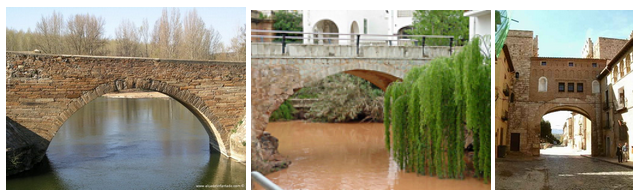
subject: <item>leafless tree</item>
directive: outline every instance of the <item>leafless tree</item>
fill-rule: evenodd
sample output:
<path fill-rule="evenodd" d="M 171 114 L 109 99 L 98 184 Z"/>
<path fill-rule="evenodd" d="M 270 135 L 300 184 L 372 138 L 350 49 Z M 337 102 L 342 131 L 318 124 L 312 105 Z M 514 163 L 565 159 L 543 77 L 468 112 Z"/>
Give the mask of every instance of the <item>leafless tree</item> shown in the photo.
<path fill-rule="evenodd" d="M 170 17 L 166 8 L 163 9 L 161 18 L 157 20 L 154 29 L 152 39 L 152 45 L 154 49 L 153 56 L 163 58 L 176 58 L 180 56 L 179 46 L 182 33 L 182 25 L 180 19 L 180 14 L 178 9 L 174 8 L 172 12 Z"/>
<path fill-rule="evenodd" d="M 116 41 L 117 45 L 116 50 L 116 54 L 119 56 L 140 56 L 139 44 L 140 44 L 138 31 L 136 25 L 132 22 L 128 20 L 123 20 L 120 24 L 116 31 Z"/>
<path fill-rule="evenodd" d="M 35 31 L 38 35 L 37 42 L 36 42 L 38 49 L 46 53 L 60 53 L 65 52 L 63 49 L 62 38 L 64 26 L 63 15 L 54 11 L 52 15 L 49 17 L 42 16 L 40 21 L 36 25 L 36 29 Z"/>
<path fill-rule="evenodd" d="M 149 27 L 148 20 L 145 18 L 144 18 L 141 26 L 140 27 L 139 32 L 140 38 L 144 48 L 142 54 L 143 57 L 148 57 L 149 55 L 149 42 L 150 44 L 149 35 Z"/>
<path fill-rule="evenodd" d="M 193 59 L 213 59 L 216 46 L 220 41 L 220 36 L 218 32 L 211 26 L 208 30 L 204 21 L 198 16 L 197 11 L 194 9 L 188 13 L 183 22 L 184 26 L 184 40 L 182 43 L 181 51 L 183 51 L 184 58 Z"/>
<path fill-rule="evenodd" d="M 100 53 L 99 49 L 104 46 L 106 42 L 104 38 L 104 19 L 101 17 L 97 17 L 92 15 L 86 14 L 77 14 L 77 15 L 70 17 L 67 23 L 67 27 L 68 31 L 67 36 L 67 43 L 69 43 L 71 50 L 74 54 L 81 54 L 96 55 Z"/>
<path fill-rule="evenodd" d="M 231 39 L 230 49 L 231 55 L 232 56 L 230 60 L 241 61 L 245 61 L 246 59 L 246 36 L 245 25 L 241 25 L 243 26 L 238 27 L 237 33 L 235 37 Z"/>

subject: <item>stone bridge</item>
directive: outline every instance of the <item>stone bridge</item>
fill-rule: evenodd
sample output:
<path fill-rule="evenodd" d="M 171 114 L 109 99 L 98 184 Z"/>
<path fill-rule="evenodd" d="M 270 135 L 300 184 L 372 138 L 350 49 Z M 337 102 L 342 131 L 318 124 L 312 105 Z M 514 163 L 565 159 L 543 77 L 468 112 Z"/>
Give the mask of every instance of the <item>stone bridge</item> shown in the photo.
<path fill-rule="evenodd" d="M 210 139 L 210 147 L 223 154 L 241 160 L 245 159 L 245 145 L 238 141 L 230 141 L 229 138 L 233 136 L 245 115 L 246 91 L 246 62 L 196 61 L 142 58 L 52 55 L 11 52 L 6 52 L 6 107 L 7 129 L 7 175 L 28 169 L 42 158 L 50 142 L 63 123 L 76 111 L 94 99 L 104 94 L 129 89 L 135 89 L 155 91 L 165 94 L 180 102 L 198 118 L 207 131 Z"/>
<path fill-rule="evenodd" d="M 277 154 L 277 139 L 262 138 L 270 116 L 275 110 L 297 90 L 326 77 L 340 73 L 348 73 L 362 78 L 385 90 L 390 83 L 402 79 L 411 68 L 427 64 L 432 59 L 439 56 L 448 56 L 458 48 L 442 47 L 398 46 L 361 46 L 357 48 L 353 45 L 321 45 L 287 44 L 283 51 L 282 44 L 266 43 L 252 43 L 251 77 L 252 137 L 252 170 L 257 170 L 263 172 L 269 172 L 287 162 Z M 271 141 L 276 144 L 267 144 Z"/>

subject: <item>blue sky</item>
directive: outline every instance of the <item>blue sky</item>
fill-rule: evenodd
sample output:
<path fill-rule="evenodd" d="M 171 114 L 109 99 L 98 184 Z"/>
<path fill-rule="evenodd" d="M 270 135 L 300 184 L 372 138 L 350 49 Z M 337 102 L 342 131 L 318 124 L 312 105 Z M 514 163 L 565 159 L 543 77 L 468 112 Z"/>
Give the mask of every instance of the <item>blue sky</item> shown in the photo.
<path fill-rule="evenodd" d="M 48 17 L 55 11 L 63 14 L 65 20 L 69 17 L 76 14 L 85 14 L 87 13 L 103 17 L 106 23 L 104 27 L 107 36 L 114 38 L 116 29 L 122 20 L 128 19 L 133 22 L 139 27 L 142 23 L 143 19 L 147 18 L 149 25 L 150 32 L 151 32 L 156 20 L 160 18 L 163 8 L 157 7 L 115 8 L 91 7 L 84 8 L 80 7 L 60 8 L 56 7 L 52 8 L 48 7 L 36 7 L 24 8 L 8 7 L 6 10 L 6 27 L 19 30 L 35 29 L 36 23 L 40 20 L 42 16 Z M 244 7 L 236 8 L 216 8 L 196 7 L 199 15 L 207 25 L 207 27 L 212 26 L 221 34 L 222 40 L 227 46 L 230 42 L 230 39 L 235 35 L 238 27 L 246 24 L 246 10 Z M 188 12 L 194 8 L 181 7 L 180 10 L 181 17 L 184 17 Z M 167 8 L 170 14 L 173 8 Z"/>
<path fill-rule="evenodd" d="M 511 22 L 510 29 L 523 30 L 533 30 L 534 34 L 539 36 L 539 56 L 548 57 L 580 57 L 582 48 L 588 36 L 595 43 L 598 37 L 605 37 L 627 39 L 633 29 L 633 11 L 545 11 L 509 11 L 511 18 L 520 22 Z"/>

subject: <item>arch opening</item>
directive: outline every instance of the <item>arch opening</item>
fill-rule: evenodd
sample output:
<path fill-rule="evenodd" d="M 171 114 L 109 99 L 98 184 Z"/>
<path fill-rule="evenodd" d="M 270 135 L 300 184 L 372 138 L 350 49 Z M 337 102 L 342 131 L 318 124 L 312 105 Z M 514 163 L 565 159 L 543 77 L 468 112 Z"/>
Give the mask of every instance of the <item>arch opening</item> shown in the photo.
<path fill-rule="evenodd" d="M 338 27 L 337 27 L 336 23 L 331 20 L 327 19 L 326 19 L 318 21 L 315 25 L 314 24 L 313 31 L 315 33 L 338 33 L 339 31 Z M 338 35 L 334 34 L 314 34 L 314 42 L 313 43 L 322 45 L 324 44 L 328 44 L 335 45 L 339 44 Z"/>
<path fill-rule="evenodd" d="M 551 155 L 591 155 L 594 150 L 592 144 L 593 134 L 596 130 L 596 126 L 595 122 L 592 122 L 592 118 L 587 111 L 580 107 L 568 105 L 562 105 L 553 107 L 546 111 L 543 115 L 539 126 L 536 126 L 539 134 L 540 134 L 540 154 Z"/>
<path fill-rule="evenodd" d="M 113 82 L 104 83 L 89 91 L 84 92 L 80 97 L 68 104 L 67 108 L 59 117 L 55 127 L 54 137 L 66 120 L 80 109 L 95 99 L 109 93 L 117 92 L 127 90 L 136 90 L 151 91 L 161 93 L 175 100 L 191 112 L 202 125 L 209 136 L 209 143 L 210 153 L 218 152 L 230 158 L 228 150 L 228 142 L 224 142 L 226 137 L 228 140 L 228 133 L 224 130 L 217 128 L 221 127 L 216 120 L 213 112 L 211 112 L 203 101 L 195 95 L 164 82 L 155 80 L 127 79 L 121 79 Z"/>

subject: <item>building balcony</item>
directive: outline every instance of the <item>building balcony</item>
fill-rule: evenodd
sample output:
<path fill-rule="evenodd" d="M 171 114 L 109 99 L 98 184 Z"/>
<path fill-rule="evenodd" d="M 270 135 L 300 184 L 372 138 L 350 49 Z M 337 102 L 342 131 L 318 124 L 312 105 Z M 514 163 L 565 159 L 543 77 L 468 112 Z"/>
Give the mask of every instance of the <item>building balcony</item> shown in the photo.
<path fill-rule="evenodd" d="M 505 97 L 509 97 L 510 96 L 510 92 L 508 86 L 507 86 L 502 90 L 504 91 L 502 91 Z"/>
<path fill-rule="evenodd" d="M 603 110 L 607 110 L 610 109 L 608 101 L 604 101 L 606 102 L 603 102 Z"/>
<path fill-rule="evenodd" d="M 501 115 L 501 120 L 505 122 L 508 121 L 508 112 L 506 111 L 504 111 L 502 117 Z"/>

